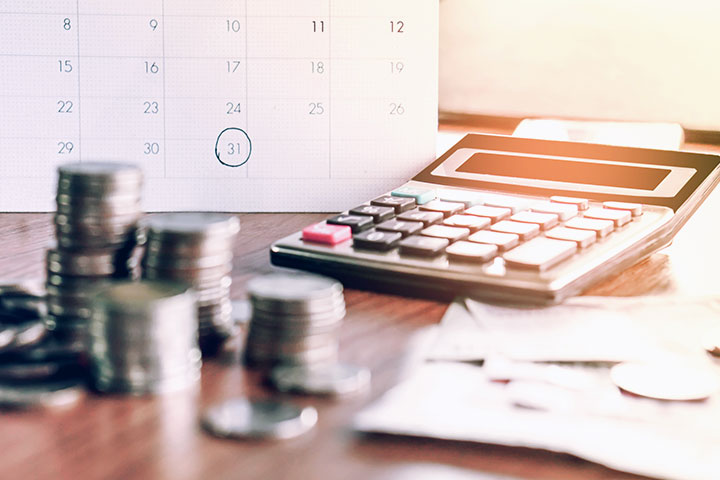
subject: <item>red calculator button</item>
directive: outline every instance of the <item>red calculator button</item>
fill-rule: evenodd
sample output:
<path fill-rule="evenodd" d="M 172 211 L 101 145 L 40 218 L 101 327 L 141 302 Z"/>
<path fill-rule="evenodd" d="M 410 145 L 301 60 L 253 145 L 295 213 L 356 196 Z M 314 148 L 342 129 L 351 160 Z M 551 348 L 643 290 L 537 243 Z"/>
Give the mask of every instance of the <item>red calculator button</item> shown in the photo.
<path fill-rule="evenodd" d="M 352 232 L 351 227 L 342 225 L 334 225 L 323 223 L 319 223 L 306 227 L 302 232 L 302 238 L 303 240 L 334 245 L 352 238 Z"/>

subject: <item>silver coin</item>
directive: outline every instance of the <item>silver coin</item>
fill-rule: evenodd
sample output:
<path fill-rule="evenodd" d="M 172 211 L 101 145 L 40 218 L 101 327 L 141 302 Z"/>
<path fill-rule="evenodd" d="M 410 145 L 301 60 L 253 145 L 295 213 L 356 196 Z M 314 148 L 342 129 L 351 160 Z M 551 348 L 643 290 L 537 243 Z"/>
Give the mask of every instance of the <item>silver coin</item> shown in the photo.
<path fill-rule="evenodd" d="M 16 280 L 0 280 L 0 297 L 8 295 L 12 296 L 17 295 L 39 296 L 43 296 L 45 292 L 42 279 L 20 279 Z"/>
<path fill-rule="evenodd" d="M 44 339 L 48 332 L 47 328 L 42 320 L 28 322 L 25 324 L 16 326 L 15 338 L 13 344 L 13 349 L 21 349 L 29 347 L 38 343 Z"/>
<path fill-rule="evenodd" d="M 240 223 L 237 217 L 219 213 L 197 212 L 184 212 L 182 213 L 171 213 L 154 215 L 145 219 L 144 224 L 148 230 L 150 236 L 175 238 L 173 237 L 234 237 L 240 230 Z"/>
<path fill-rule="evenodd" d="M 38 318 L 47 314 L 46 297 L 26 294 L 6 294 L 0 296 L 0 308 L 4 311 L 11 313 L 24 318 Z"/>
<path fill-rule="evenodd" d="M 72 185 L 74 182 L 80 185 L 93 184 L 103 185 L 108 184 L 138 184 L 142 182 L 143 175 L 141 170 L 137 165 L 114 162 L 79 162 L 64 164 L 58 167 L 59 186 Z"/>
<path fill-rule="evenodd" d="M 265 400 L 259 400 L 253 401 L 242 398 L 234 398 L 213 406 L 205 411 L 202 418 L 202 426 L 211 434 L 223 438 L 246 439 L 287 439 L 299 436 L 308 432 L 314 428 L 317 423 L 318 415 L 317 410 L 312 407 L 301 407 L 291 404 Z"/>
<path fill-rule="evenodd" d="M 341 364 L 333 364 L 313 367 L 291 366 L 284 366 L 276 367 L 270 372 L 269 379 L 272 385 L 280 392 L 299 393 L 313 395 L 345 395 L 359 392 L 367 388 L 370 383 L 371 374 L 368 369 L 351 365 Z"/>
<path fill-rule="evenodd" d="M 14 385 L 0 384 L 0 407 L 24 409 L 38 407 L 62 407 L 74 404 L 81 400 L 85 395 L 85 389 L 82 384 L 75 380 L 68 381 L 55 381 L 35 383 L 28 385 Z"/>
<path fill-rule="evenodd" d="M 46 250 L 46 267 L 49 272 L 69 276 L 106 276 L 114 274 L 116 270 L 116 256 L 113 250 L 94 250 L 73 251 L 53 249 Z"/>
<path fill-rule="evenodd" d="M 122 281 L 114 283 L 106 288 L 99 291 L 96 297 L 96 302 L 112 310 L 117 309 L 122 312 L 135 311 L 146 311 L 155 309 L 159 307 L 167 308 L 177 305 L 180 309 L 187 305 L 194 305 L 195 295 L 186 286 L 180 283 L 160 281 L 150 281 L 144 280 L 137 282 Z"/>
<path fill-rule="evenodd" d="M 622 363 L 613 367 L 610 372 L 611 378 L 615 385 L 624 391 L 644 397 L 663 400 L 689 401 L 706 399 L 718 391 L 720 384 L 714 372 L 694 365 L 680 365 L 673 363 L 646 364 L 642 363 Z"/>
<path fill-rule="evenodd" d="M 16 333 L 17 329 L 13 326 L 5 326 L 0 327 L 0 352 L 4 352 L 10 350 L 15 340 Z"/>
<path fill-rule="evenodd" d="M 316 275 L 301 273 L 274 273 L 251 279 L 247 285 L 247 290 L 255 308 L 271 312 L 304 313 L 322 312 L 336 307 L 342 300 L 342 284 L 332 279 Z"/>
<path fill-rule="evenodd" d="M 59 359 L 50 361 L 13 361 L 0 363 L 0 382 L 25 381 L 35 381 L 61 377 L 68 378 L 77 378 L 83 374 L 83 368 L 77 359 Z"/>

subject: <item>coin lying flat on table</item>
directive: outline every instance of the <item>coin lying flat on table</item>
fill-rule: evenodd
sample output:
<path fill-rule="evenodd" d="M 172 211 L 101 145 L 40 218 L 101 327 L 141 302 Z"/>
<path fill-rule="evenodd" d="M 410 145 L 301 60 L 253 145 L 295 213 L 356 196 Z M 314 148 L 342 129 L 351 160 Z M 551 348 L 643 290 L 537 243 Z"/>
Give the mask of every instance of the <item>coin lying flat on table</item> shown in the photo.
<path fill-rule="evenodd" d="M 202 417 L 202 426 L 210 433 L 218 437 L 240 439 L 287 439 L 299 436 L 311 430 L 316 425 L 318 416 L 316 408 L 310 407 L 301 407 L 291 404 L 265 400 L 253 401 L 243 398 L 235 398 L 223 402 L 209 408 Z"/>
<path fill-rule="evenodd" d="M 0 384 L 0 407 L 7 408 L 21 409 L 39 407 L 46 407 L 48 408 L 69 406 L 81 400 L 85 395 L 85 389 L 83 384 L 77 380 L 69 380 L 65 381 L 55 381 L 34 383 L 29 385 L 14 385 Z"/>
<path fill-rule="evenodd" d="M 278 391 L 315 395 L 346 395 L 359 392 L 367 388 L 370 382 L 371 375 L 368 369 L 351 365 L 339 364 L 330 364 L 311 367 L 297 366 L 280 366 L 273 369 L 269 376 L 269 380 Z"/>
<path fill-rule="evenodd" d="M 714 372 L 702 367 L 690 365 L 680 365 L 668 363 L 651 364 L 635 363 L 622 363 L 613 367 L 610 372 L 611 378 L 615 385 L 627 392 L 644 397 L 662 400 L 691 401 L 706 399 L 718 391 L 720 385 Z"/>

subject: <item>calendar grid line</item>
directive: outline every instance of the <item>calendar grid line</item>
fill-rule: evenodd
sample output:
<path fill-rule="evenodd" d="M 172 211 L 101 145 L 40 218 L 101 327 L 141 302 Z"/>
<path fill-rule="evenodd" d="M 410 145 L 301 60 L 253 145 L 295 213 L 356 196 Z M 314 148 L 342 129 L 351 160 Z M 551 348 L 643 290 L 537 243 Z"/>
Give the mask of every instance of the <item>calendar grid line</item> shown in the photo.
<path fill-rule="evenodd" d="M 248 16 L 247 1 L 245 4 L 245 27 L 244 31 L 245 39 L 245 106 L 245 124 L 246 132 L 249 136 L 250 129 L 249 120 L 249 77 L 248 44 L 249 46 L 248 37 Z M 246 179 L 250 177 L 250 167 L 249 164 L 245 170 Z M 253 147 L 250 143 L 250 149 Z"/>
<path fill-rule="evenodd" d="M 332 141 L 332 75 L 334 66 L 332 60 L 332 40 L 333 18 L 331 14 L 328 20 L 329 25 L 328 48 L 328 59 L 331 61 L 328 69 L 328 140 L 331 145 Z M 332 178 L 332 161 L 333 163 L 332 149 L 328 149 L 328 178 Z M 332 0 L 328 0 L 328 11 L 332 13 Z"/>
<path fill-rule="evenodd" d="M 82 106 L 81 83 L 80 43 L 80 15 L 79 0 L 76 0 L 77 30 L 77 61 L 76 65 L 77 67 L 77 90 L 78 94 L 77 98 L 78 106 L 78 158 L 81 163 L 83 159 L 82 152 Z"/>
<path fill-rule="evenodd" d="M 162 0 L 162 12 L 161 16 L 162 20 L 162 30 L 163 66 L 163 100 L 162 104 L 163 116 L 163 177 L 167 177 L 167 125 L 166 116 L 167 106 L 166 83 L 166 67 L 165 44 L 165 0 Z"/>
<path fill-rule="evenodd" d="M 86 59 L 134 59 L 145 60 L 149 59 L 160 58 L 162 55 L 82 55 Z M 305 57 L 295 56 L 290 57 L 270 56 L 247 56 L 245 60 L 254 60 L 303 61 L 314 60 L 318 58 L 317 56 L 309 56 Z M 402 60 L 404 56 L 370 57 L 355 56 L 351 57 L 333 57 L 332 60 L 355 61 L 381 61 Z M 165 59 L 176 60 L 226 60 L 236 58 L 232 56 L 173 56 L 169 55 L 164 57 Z M 0 57 L 40 58 L 55 58 L 59 54 L 18 54 L 0 53 Z M 80 55 L 67 55 L 68 58 L 75 58 Z"/>

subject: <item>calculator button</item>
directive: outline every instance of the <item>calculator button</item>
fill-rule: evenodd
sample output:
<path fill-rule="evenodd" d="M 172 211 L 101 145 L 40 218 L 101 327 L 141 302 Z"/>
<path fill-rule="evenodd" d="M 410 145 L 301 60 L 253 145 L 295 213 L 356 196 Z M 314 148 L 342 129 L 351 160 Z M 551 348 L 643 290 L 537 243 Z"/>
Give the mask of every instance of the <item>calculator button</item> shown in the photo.
<path fill-rule="evenodd" d="M 466 239 L 470 235 L 470 230 L 466 228 L 462 228 L 439 225 L 433 225 L 421 231 L 420 234 L 424 236 L 431 237 L 444 238 L 452 242 Z"/>
<path fill-rule="evenodd" d="M 350 226 L 338 225 L 331 225 L 324 223 L 320 223 L 306 227 L 302 232 L 302 240 L 334 245 L 350 239 L 352 236 L 352 232 Z"/>
<path fill-rule="evenodd" d="M 576 216 L 578 213 L 578 207 L 573 204 L 568 204 L 548 202 L 540 202 L 531 206 L 531 210 L 534 212 L 545 213 L 553 213 L 559 216 L 561 221 L 565 221 Z"/>
<path fill-rule="evenodd" d="M 361 232 L 353 237 L 353 246 L 357 248 L 362 248 L 385 251 L 389 250 L 397 246 L 402 237 L 401 233 L 389 232 L 373 231 Z"/>
<path fill-rule="evenodd" d="M 435 224 L 443 220 L 443 214 L 439 212 L 430 211 L 426 211 L 412 210 L 402 214 L 397 217 L 399 220 L 415 222 L 422 222 L 425 227 Z"/>
<path fill-rule="evenodd" d="M 458 190 L 441 190 L 437 192 L 438 199 L 449 202 L 463 203 L 466 208 L 483 204 L 483 196 L 480 194 L 475 192 Z"/>
<path fill-rule="evenodd" d="M 579 248 L 585 248 L 595 242 L 597 237 L 596 231 L 588 230 L 584 230 L 562 227 L 557 227 L 545 233 L 545 236 L 549 238 L 560 240 L 573 241 L 577 243 Z"/>
<path fill-rule="evenodd" d="M 504 254 L 503 257 L 508 267 L 525 268 L 542 271 L 546 270 L 571 257 L 577 250 L 577 243 L 568 241 L 558 240 L 543 237 L 539 237 L 529 241 Z"/>
<path fill-rule="evenodd" d="M 585 218 L 605 220 L 613 221 L 616 227 L 622 226 L 630 222 L 632 216 L 630 211 L 624 210 L 616 210 L 600 208 L 589 208 L 584 214 Z"/>
<path fill-rule="evenodd" d="M 623 210 L 630 211 L 632 216 L 635 217 L 642 215 L 643 210 L 643 206 L 642 204 L 622 202 L 609 201 L 602 203 L 606 209 Z"/>
<path fill-rule="evenodd" d="M 468 240 L 472 242 L 494 245 L 498 247 L 499 250 L 504 251 L 508 250 L 519 244 L 520 238 L 519 236 L 515 234 L 495 232 L 484 230 L 470 236 Z"/>
<path fill-rule="evenodd" d="M 454 243 L 446 248 L 446 253 L 450 259 L 456 260 L 478 262 L 487 262 L 497 256 L 498 251 L 498 247 L 494 245 L 488 244 L 475 243 L 466 241 L 460 241 L 455 243 Z"/>
<path fill-rule="evenodd" d="M 538 235 L 540 228 L 537 224 L 533 224 L 517 222 L 506 220 L 499 222 L 491 227 L 492 231 L 503 233 L 510 233 L 518 235 L 522 241 L 528 240 Z"/>
<path fill-rule="evenodd" d="M 513 214 L 528 209 L 530 202 L 525 199 L 515 197 L 496 195 L 492 195 L 485 198 L 484 204 L 488 206 L 506 208 L 510 209 Z"/>
<path fill-rule="evenodd" d="M 416 202 L 414 198 L 401 197 L 388 195 L 372 200 L 371 205 L 394 208 L 395 212 L 398 214 L 412 209 L 416 207 Z"/>
<path fill-rule="evenodd" d="M 487 228 L 491 223 L 489 218 L 466 215 L 454 215 L 446 219 L 445 219 L 443 223 L 448 226 L 466 228 L 473 232 Z"/>
<path fill-rule="evenodd" d="M 400 243 L 400 253 L 402 254 L 424 256 L 436 256 L 442 253 L 449 243 L 448 239 L 422 236 L 412 236 L 402 240 Z"/>
<path fill-rule="evenodd" d="M 358 215 L 371 216 L 375 223 L 379 223 L 389 219 L 393 217 L 395 212 L 394 208 L 370 205 L 362 205 L 353 209 L 349 213 L 354 215 Z"/>
<path fill-rule="evenodd" d="M 421 205 L 419 208 L 424 211 L 432 211 L 441 212 L 445 217 L 449 217 L 463 211 L 465 207 L 463 203 L 450 202 L 446 202 L 439 200 L 434 200 L 424 205 Z"/>
<path fill-rule="evenodd" d="M 520 212 L 510 217 L 510 220 L 523 223 L 530 223 L 539 225 L 541 229 L 546 230 L 551 228 L 558 224 L 558 215 L 551 213 L 527 212 Z"/>
<path fill-rule="evenodd" d="M 409 221 L 405 221 L 393 219 L 384 222 L 377 225 L 376 229 L 380 231 L 384 231 L 400 233 L 404 237 L 418 233 L 424 226 L 422 222 Z"/>
<path fill-rule="evenodd" d="M 327 224 L 340 225 L 345 225 L 350 227 L 353 233 L 358 233 L 370 229 L 373 225 L 372 217 L 355 215 L 339 215 L 326 220 Z"/>
<path fill-rule="evenodd" d="M 614 222 L 607 220 L 602 220 L 576 217 L 566 222 L 565 226 L 569 228 L 584 230 L 590 230 L 595 232 L 599 238 L 605 237 L 614 230 Z"/>
<path fill-rule="evenodd" d="M 488 218 L 494 223 L 509 217 L 513 211 L 508 208 L 504 208 L 484 206 L 475 206 L 468 209 L 463 213 L 470 215 L 478 216 Z"/>
<path fill-rule="evenodd" d="M 431 189 L 425 189 L 407 186 L 405 186 L 397 189 L 390 193 L 392 196 L 413 198 L 419 206 L 420 205 L 430 202 L 436 198 L 436 192 Z"/>
<path fill-rule="evenodd" d="M 555 203 L 575 205 L 581 211 L 589 209 L 589 200 L 580 198 L 561 196 L 550 196 L 550 201 Z"/>

